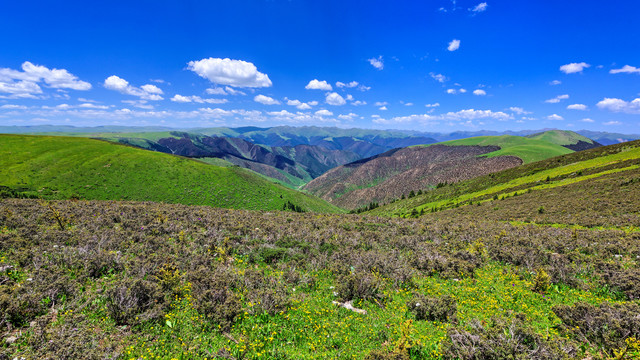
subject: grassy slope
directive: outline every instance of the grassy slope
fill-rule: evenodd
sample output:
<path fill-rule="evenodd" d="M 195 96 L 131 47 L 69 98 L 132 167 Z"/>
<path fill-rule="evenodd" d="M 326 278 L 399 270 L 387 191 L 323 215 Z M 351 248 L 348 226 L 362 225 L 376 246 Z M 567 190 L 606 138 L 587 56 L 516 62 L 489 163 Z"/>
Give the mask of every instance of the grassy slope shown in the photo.
<path fill-rule="evenodd" d="M 456 146 L 457 145 L 475 145 L 488 146 L 492 145 L 501 147 L 500 150 L 485 155 L 489 157 L 511 155 L 516 156 L 522 159 L 525 164 L 546 159 L 552 157 L 567 154 L 573 151 L 547 141 L 531 139 L 523 137 L 507 135 L 501 136 L 483 136 L 457 140 L 447 141 L 439 144 Z"/>
<path fill-rule="evenodd" d="M 0 135 L 0 185 L 16 188 L 25 188 L 26 192 L 47 198 L 60 199 L 74 197 L 106 200 L 119 199 L 151 201 L 261 210 L 280 210 L 286 200 L 308 210 L 320 212 L 339 212 L 339 209 L 317 198 L 276 185 L 244 169 L 219 167 L 188 159 L 85 138 Z"/>
<path fill-rule="evenodd" d="M 473 201 L 486 201 L 496 197 L 512 196 L 516 191 L 536 190 L 573 184 L 617 172 L 624 172 L 634 170 L 640 162 L 640 141 L 626 143 L 598 148 L 570 154 L 526 165 L 466 181 L 427 192 L 423 195 L 397 202 L 376 209 L 370 212 L 377 215 L 401 215 L 409 213 L 413 209 L 429 211 L 434 208 L 448 208 Z"/>
<path fill-rule="evenodd" d="M 572 145 L 576 144 L 580 141 L 586 142 L 593 145 L 593 140 L 572 131 L 556 130 L 551 130 L 540 133 L 527 136 L 527 138 L 538 140 L 546 141 L 558 145 Z"/>

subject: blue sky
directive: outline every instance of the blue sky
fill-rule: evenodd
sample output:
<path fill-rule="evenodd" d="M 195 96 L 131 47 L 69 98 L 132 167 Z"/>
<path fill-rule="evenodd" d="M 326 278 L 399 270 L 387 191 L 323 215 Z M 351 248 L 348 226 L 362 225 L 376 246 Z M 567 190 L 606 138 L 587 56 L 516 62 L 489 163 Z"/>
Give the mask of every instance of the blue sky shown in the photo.
<path fill-rule="evenodd" d="M 640 133 L 640 2 L 632 1 L 308 1 L 293 0 L 243 1 L 157 1 L 61 2 L 0 2 L 0 125 L 162 125 L 171 127 L 308 125 L 437 131 L 538 129 L 542 128 L 585 129 L 629 133 Z"/>

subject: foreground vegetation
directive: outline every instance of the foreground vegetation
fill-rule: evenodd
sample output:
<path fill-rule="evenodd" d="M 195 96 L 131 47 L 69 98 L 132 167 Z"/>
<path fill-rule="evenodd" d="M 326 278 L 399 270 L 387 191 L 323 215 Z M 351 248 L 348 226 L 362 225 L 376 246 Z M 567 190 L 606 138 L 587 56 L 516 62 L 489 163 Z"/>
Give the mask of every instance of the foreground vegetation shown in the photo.
<path fill-rule="evenodd" d="M 209 207 L 127 202 L 7 199 L 0 201 L 0 326 L 3 336 L 0 358 L 171 359 L 297 359 L 306 358 L 335 359 L 521 359 L 604 358 L 631 359 L 640 357 L 640 305 L 640 233 L 632 231 L 562 228 L 513 223 L 464 215 L 441 217 L 436 213 L 413 219 L 213 209 Z M 605 226 L 615 226 L 604 213 L 601 220 Z"/>
<path fill-rule="evenodd" d="M 0 135 L 0 195 L 16 197 L 34 197 L 50 199 L 142 200 L 232 208 L 260 210 L 280 210 L 288 201 L 307 211 L 322 212 L 342 212 L 338 208 L 318 198 L 295 191 L 269 181 L 249 171 L 235 167 L 225 168 L 171 155 L 86 138 L 13 135 Z"/>

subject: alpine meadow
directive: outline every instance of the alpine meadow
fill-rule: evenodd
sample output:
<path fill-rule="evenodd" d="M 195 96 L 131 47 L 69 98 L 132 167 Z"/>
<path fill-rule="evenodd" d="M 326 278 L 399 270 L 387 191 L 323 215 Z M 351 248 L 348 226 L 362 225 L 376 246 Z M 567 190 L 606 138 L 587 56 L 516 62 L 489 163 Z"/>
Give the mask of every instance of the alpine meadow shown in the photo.
<path fill-rule="evenodd" d="M 0 360 L 56 359 L 125 360 L 258 359 L 465 360 L 640 360 L 640 27 L 636 26 L 640 2 L 517 2 L 500 0 L 362 1 L 265 0 L 57 2 L 34 0 L 27 7 L 19 2 L 0 2 L 0 30 L 5 35 L 0 56 Z"/>

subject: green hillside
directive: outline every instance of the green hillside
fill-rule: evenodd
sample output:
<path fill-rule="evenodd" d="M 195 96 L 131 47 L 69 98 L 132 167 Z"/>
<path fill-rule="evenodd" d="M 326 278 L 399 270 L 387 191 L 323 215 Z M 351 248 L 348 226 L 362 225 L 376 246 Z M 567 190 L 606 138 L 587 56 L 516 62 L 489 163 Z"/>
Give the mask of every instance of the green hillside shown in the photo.
<path fill-rule="evenodd" d="M 475 145 L 488 146 L 492 145 L 501 147 L 500 150 L 485 155 L 490 157 L 510 155 L 519 157 L 523 160 L 525 164 L 542 160 L 561 155 L 567 154 L 573 151 L 556 144 L 540 139 L 534 139 L 517 136 L 505 135 L 501 136 L 484 136 L 448 141 L 440 143 L 446 145 Z"/>
<path fill-rule="evenodd" d="M 50 199 L 80 198 L 84 199 L 153 201 L 255 210 L 279 210 L 288 201 L 309 211 L 320 212 L 339 212 L 340 209 L 319 199 L 270 182 L 246 170 L 234 167 L 220 167 L 189 159 L 86 138 L 9 135 L 0 135 L 0 185 L 6 187 L 5 191 L 18 192 L 23 196 L 35 196 Z"/>
<path fill-rule="evenodd" d="M 625 143 L 576 152 L 510 169 L 428 191 L 421 195 L 413 198 L 395 202 L 373 210 L 371 214 L 384 215 L 407 216 L 411 214 L 438 211 L 462 206 L 487 202 L 525 194 L 534 196 L 539 191 L 559 188 L 583 182 L 587 184 L 594 181 L 599 181 L 600 177 L 616 174 L 618 179 L 622 179 L 640 167 L 640 141 Z M 568 202 L 575 196 L 565 199 L 556 198 L 557 202 Z M 601 193 L 607 194 L 607 190 L 601 189 Z"/>
<path fill-rule="evenodd" d="M 593 140 L 572 131 L 560 130 L 551 130 L 540 133 L 527 136 L 527 138 L 536 140 L 540 140 L 549 142 L 553 144 L 564 146 L 565 145 L 572 145 L 576 144 L 580 141 L 587 142 L 585 143 L 593 144 Z"/>

